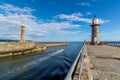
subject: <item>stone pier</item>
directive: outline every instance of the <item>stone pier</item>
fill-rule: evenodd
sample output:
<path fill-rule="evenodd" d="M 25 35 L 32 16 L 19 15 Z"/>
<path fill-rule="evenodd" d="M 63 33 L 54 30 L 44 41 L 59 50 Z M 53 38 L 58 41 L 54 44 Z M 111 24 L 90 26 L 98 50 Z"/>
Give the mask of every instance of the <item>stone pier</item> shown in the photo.
<path fill-rule="evenodd" d="M 91 70 L 92 73 L 90 74 L 93 75 L 93 80 L 120 80 L 120 47 L 111 46 L 103 45 L 100 46 L 96 45 L 87 45 L 87 53 L 89 57 L 90 62 L 90 66 L 89 66 Z M 86 65 L 83 65 L 83 73 L 84 77 L 83 75 L 84 78 L 81 80 L 89 80 L 88 78 L 88 74 Z"/>
<path fill-rule="evenodd" d="M 19 55 L 30 53 L 40 52 L 41 51 L 45 51 L 47 48 L 48 47 L 65 46 L 69 45 L 67 44 L 69 43 L 56 43 L 42 44 L 35 44 L 34 42 L 30 42 L 24 41 L 26 42 L 8 42 L 0 44 L 0 57 L 14 56 Z"/>

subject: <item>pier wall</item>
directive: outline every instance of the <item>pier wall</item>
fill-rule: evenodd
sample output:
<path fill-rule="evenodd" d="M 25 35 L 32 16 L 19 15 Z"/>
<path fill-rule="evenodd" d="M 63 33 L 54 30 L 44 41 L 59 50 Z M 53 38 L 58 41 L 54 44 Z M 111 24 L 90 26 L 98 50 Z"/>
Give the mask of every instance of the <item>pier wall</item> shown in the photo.
<path fill-rule="evenodd" d="M 0 53 L 5 53 L 13 51 L 18 51 L 22 50 L 31 49 L 35 47 L 35 43 L 33 42 L 6 42 L 8 43 L 4 43 L 0 44 Z"/>
<path fill-rule="evenodd" d="M 14 56 L 19 55 L 25 54 L 38 52 L 43 51 L 44 51 L 48 48 L 47 47 L 62 46 L 65 46 L 69 44 L 65 43 L 58 43 L 44 44 L 36 44 L 33 42 L 6 42 L 8 43 L 4 43 L 0 44 L 0 57 Z"/>
<path fill-rule="evenodd" d="M 90 68 L 92 72 L 93 78 L 93 80 L 120 80 L 120 68 L 119 70 L 120 62 L 120 53 L 119 55 L 120 51 L 120 48 L 118 47 L 116 47 L 105 45 L 100 46 L 96 45 L 95 46 L 91 45 L 87 45 L 87 52 L 90 60 L 90 64 L 91 64 Z"/>
<path fill-rule="evenodd" d="M 0 57 L 4 57 L 11 56 L 19 55 L 27 53 L 31 53 L 31 52 L 35 51 L 35 43 L 33 42 L 6 42 L 8 43 L 4 43 L 0 44 Z"/>
<path fill-rule="evenodd" d="M 69 44 L 67 43 L 54 43 L 50 44 L 45 44 L 46 47 L 50 47 L 59 46 L 67 46 Z"/>

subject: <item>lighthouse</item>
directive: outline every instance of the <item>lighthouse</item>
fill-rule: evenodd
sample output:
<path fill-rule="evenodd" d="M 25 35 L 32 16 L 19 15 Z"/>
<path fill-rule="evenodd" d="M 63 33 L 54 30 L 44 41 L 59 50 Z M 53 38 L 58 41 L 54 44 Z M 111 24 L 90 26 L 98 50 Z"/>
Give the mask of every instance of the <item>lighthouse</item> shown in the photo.
<path fill-rule="evenodd" d="M 92 18 L 91 26 L 92 30 L 91 39 L 91 44 L 94 45 L 98 45 L 99 43 L 99 29 L 100 23 L 98 17 L 97 19 L 95 15 L 93 19 Z"/>
<path fill-rule="evenodd" d="M 25 42 L 24 35 L 24 29 L 25 27 L 23 23 L 21 25 L 21 37 L 20 42 Z"/>

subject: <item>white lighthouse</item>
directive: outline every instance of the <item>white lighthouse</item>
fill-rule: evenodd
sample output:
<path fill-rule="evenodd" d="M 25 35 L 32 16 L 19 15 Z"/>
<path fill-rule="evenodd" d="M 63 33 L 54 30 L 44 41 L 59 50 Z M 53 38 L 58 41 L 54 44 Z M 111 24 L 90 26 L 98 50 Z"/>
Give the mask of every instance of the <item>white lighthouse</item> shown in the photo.
<path fill-rule="evenodd" d="M 91 25 L 92 29 L 91 40 L 91 44 L 94 45 L 98 45 L 99 43 L 99 30 L 98 29 L 100 25 L 100 24 L 98 17 L 97 19 L 95 15 L 94 18 L 92 20 Z"/>

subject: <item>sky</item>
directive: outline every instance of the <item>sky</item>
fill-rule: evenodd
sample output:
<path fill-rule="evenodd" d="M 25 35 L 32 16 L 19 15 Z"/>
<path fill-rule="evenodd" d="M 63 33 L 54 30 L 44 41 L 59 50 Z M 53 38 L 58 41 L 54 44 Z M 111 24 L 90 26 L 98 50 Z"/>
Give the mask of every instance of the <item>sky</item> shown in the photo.
<path fill-rule="evenodd" d="M 99 31 L 99 37 L 100 41 L 120 41 L 120 0 L 0 0 L 0 39 L 4 39 L 19 40 L 20 38 L 21 24 L 24 23 L 25 27 L 25 39 L 27 40 L 40 41 L 44 42 L 47 41 L 83 41 L 85 40 L 90 41 L 91 39 L 91 29 L 90 25 L 92 18 L 93 20 L 94 15 L 96 15 L 100 22 Z"/>

